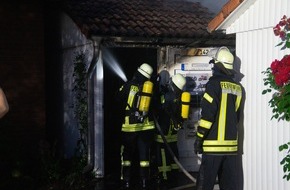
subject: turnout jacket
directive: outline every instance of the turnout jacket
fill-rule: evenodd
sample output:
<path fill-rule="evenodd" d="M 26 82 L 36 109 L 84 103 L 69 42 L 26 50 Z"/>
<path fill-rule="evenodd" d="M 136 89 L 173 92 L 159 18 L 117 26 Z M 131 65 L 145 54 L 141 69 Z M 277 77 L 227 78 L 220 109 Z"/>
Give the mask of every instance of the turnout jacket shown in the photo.
<path fill-rule="evenodd" d="M 125 132 L 130 132 L 143 131 L 147 130 L 154 129 L 154 123 L 150 111 L 148 116 L 143 120 L 145 121 L 139 121 L 138 118 L 138 114 L 139 114 L 137 106 L 138 97 L 140 93 L 144 83 L 146 79 L 139 75 L 136 75 L 132 80 L 127 82 L 123 85 L 121 87 L 119 90 L 118 95 L 122 102 L 123 102 L 123 106 L 121 107 L 125 108 L 125 116 L 124 121 L 122 125 L 122 131 Z"/>
<path fill-rule="evenodd" d="M 206 85 L 206 89 L 201 102 L 201 117 L 199 125 L 197 129 L 197 136 L 203 143 L 203 154 L 236 154 L 238 149 L 238 132 L 237 125 L 239 121 L 239 117 L 240 107 L 242 96 L 242 89 L 241 85 L 237 83 L 233 80 L 231 76 L 226 75 L 219 73 L 215 74 L 211 77 Z"/>

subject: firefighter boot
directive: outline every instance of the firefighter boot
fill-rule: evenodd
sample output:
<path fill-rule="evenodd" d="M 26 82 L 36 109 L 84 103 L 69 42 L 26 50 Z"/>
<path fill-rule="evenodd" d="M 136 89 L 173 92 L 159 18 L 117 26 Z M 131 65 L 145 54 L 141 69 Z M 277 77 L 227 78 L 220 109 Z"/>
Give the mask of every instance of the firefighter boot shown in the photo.
<path fill-rule="evenodd" d="M 149 188 L 149 183 L 148 179 L 142 178 L 141 181 L 141 189 L 144 190 L 148 190 Z"/>
<path fill-rule="evenodd" d="M 122 185 L 121 183 L 122 187 L 120 188 L 125 189 L 129 189 L 131 188 L 130 177 L 130 172 L 131 168 L 129 167 L 123 167 L 123 172 L 122 176 L 123 174 Z"/>

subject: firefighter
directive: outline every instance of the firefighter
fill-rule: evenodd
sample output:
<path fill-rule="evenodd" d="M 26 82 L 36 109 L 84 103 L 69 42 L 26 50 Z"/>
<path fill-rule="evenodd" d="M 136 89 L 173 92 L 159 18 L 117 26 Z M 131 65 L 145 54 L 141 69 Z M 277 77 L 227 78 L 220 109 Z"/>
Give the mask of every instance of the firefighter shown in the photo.
<path fill-rule="evenodd" d="M 147 63 L 143 63 L 137 70 L 132 79 L 132 80 L 126 82 L 119 90 L 119 95 L 125 103 L 124 107 L 125 109 L 125 117 L 123 122 L 121 132 L 122 130 L 121 163 L 121 179 L 123 183 L 123 188 L 128 189 L 132 187 L 132 167 L 135 160 L 138 159 L 138 168 L 140 172 L 140 183 L 142 188 L 146 189 L 148 186 L 148 182 L 150 175 L 150 149 L 151 145 L 154 140 L 154 122 L 150 114 L 150 102 L 152 94 L 153 88 L 153 84 L 150 80 L 153 70 L 151 66 Z"/>
<path fill-rule="evenodd" d="M 201 116 L 197 130 L 197 137 L 194 144 L 195 152 L 197 154 L 202 154 L 202 159 L 197 180 L 197 190 L 213 190 L 217 176 L 220 188 L 220 189 L 235 190 L 237 189 L 237 166 L 238 136 L 237 125 L 239 121 L 239 114 L 241 110 L 242 89 L 241 85 L 235 82 L 233 78 L 236 73 L 233 68 L 234 57 L 228 48 L 222 47 L 215 51 L 210 62 L 213 63 L 213 75 L 206 84 L 206 88 L 201 103 Z"/>
<path fill-rule="evenodd" d="M 9 110 L 9 105 L 5 94 L 2 88 L 0 86 L 0 118 L 2 118 L 6 115 Z"/>
<path fill-rule="evenodd" d="M 157 133 L 155 137 L 157 153 L 156 154 L 156 158 L 158 169 L 157 182 L 159 185 L 166 186 L 168 181 L 175 182 L 179 169 L 168 149 L 161 135 L 163 134 L 167 143 L 174 154 L 178 159 L 177 134 L 178 130 L 180 129 L 185 119 L 182 115 L 182 94 L 185 93 L 183 90 L 186 83 L 186 79 L 181 74 L 177 74 L 169 78 L 169 73 L 165 69 L 159 73 L 158 83 L 159 81 L 159 98 L 160 100 L 157 118 L 162 134 L 156 129 Z M 187 108 L 189 108 L 189 98 L 187 104 Z M 188 109 L 187 111 L 187 117 L 188 115 Z M 187 92 L 188 93 L 190 98 L 190 94 Z"/>

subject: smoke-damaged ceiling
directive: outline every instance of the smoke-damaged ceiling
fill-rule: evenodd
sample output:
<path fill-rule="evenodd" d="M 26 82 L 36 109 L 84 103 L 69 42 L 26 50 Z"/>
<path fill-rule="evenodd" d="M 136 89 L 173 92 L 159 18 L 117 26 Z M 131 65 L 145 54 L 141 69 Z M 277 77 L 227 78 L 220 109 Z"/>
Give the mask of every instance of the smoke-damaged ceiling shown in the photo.
<path fill-rule="evenodd" d="M 68 0 L 64 2 L 64 10 L 74 21 L 80 29 L 88 38 L 96 36 L 103 37 L 105 45 L 127 45 L 131 44 L 157 46 L 168 45 L 195 47 L 201 46 L 234 45 L 235 36 L 227 35 L 221 32 L 208 33 L 207 28 L 208 23 L 214 18 L 214 14 L 197 2 L 192 2 L 181 0 L 94 0 Z"/>

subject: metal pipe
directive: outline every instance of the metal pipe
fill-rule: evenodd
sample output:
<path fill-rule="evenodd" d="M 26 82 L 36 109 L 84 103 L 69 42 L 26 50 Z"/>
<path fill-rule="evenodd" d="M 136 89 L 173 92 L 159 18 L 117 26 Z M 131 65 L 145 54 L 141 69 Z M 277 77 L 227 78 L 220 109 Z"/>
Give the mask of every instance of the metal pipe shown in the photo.
<path fill-rule="evenodd" d="M 92 38 L 93 44 L 93 57 L 88 69 L 86 78 L 87 80 L 87 84 L 88 104 L 88 134 L 87 138 L 88 150 L 87 165 L 83 168 L 83 173 L 85 173 L 89 172 L 93 170 L 94 162 L 94 134 L 93 136 L 94 130 L 94 107 L 93 109 L 94 101 L 94 82 L 92 79 L 93 74 L 95 70 L 95 68 L 99 59 L 100 49 L 101 38 L 97 38 L 95 37 L 96 38 Z"/>

